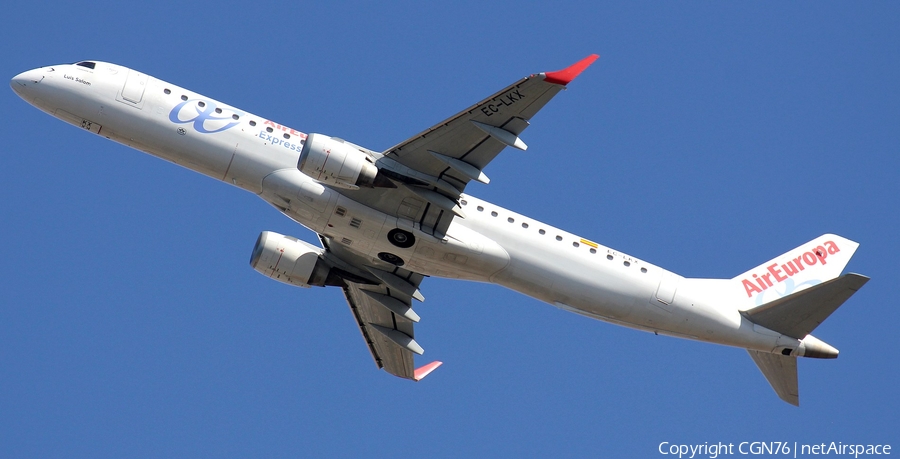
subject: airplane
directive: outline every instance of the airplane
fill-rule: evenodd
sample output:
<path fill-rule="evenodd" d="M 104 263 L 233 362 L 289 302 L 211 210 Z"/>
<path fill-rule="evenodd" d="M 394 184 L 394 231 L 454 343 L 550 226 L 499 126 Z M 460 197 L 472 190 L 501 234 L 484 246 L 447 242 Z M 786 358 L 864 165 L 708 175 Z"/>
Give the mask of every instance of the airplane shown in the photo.
<path fill-rule="evenodd" d="M 317 234 L 321 247 L 290 236 L 263 230 L 253 247 L 250 264 L 257 272 L 283 283 L 300 287 L 340 287 L 377 367 L 401 378 L 419 381 L 441 365 L 441 360 L 414 367 L 414 356 L 424 352 L 414 335 L 414 325 L 421 320 L 412 305 L 425 300 L 419 285 L 428 276 L 497 284 L 570 312 L 607 322 L 653 333 L 746 349 L 779 398 L 799 407 L 797 357 L 836 359 L 839 350 L 813 336 L 811 332 L 867 282 L 869 277 L 843 271 L 859 243 L 828 233 L 730 279 L 687 278 L 608 247 L 464 193 L 468 182 L 490 183 L 484 169 L 505 147 L 527 150 L 521 135 L 534 115 L 599 57 L 593 54 L 564 69 L 529 75 L 457 114 L 381 152 L 338 138 L 316 133 L 307 134 L 132 69 L 96 60 L 36 68 L 15 76 L 10 83 L 14 92 L 28 103 L 69 124 L 254 193 L 288 217 Z"/>

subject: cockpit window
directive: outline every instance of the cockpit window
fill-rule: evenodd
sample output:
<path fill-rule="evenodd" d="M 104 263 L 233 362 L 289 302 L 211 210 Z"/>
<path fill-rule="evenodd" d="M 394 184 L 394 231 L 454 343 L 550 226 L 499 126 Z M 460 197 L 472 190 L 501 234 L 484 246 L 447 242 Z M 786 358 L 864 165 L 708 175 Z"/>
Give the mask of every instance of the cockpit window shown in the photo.
<path fill-rule="evenodd" d="M 95 62 L 85 61 L 76 64 L 74 65 L 85 67 L 91 69 L 95 69 Z"/>

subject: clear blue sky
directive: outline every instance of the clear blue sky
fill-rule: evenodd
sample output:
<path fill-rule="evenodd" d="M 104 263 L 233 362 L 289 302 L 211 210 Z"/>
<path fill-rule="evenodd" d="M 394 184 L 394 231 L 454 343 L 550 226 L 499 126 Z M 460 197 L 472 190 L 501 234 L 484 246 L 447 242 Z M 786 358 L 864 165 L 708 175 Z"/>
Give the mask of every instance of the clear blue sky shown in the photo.
<path fill-rule="evenodd" d="M 576 316 L 499 287 L 436 279 L 425 281 L 417 337 L 429 357 L 446 364 L 420 384 L 397 379 L 376 369 L 339 290 L 296 289 L 265 279 L 247 265 L 258 232 L 269 229 L 313 241 L 313 236 L 252 195 L 63 124 L 23 102 L 10 90 L 0 91 L 3 120 L 0 193 L 0 457 L 460 457 L 657 457 L 658 443 L 769 441 L 891 443 L 900 448 L 897 325 L 900 84 L 900 6 L 889 2 L 629 2 L 629 7 L 601 3 L 445 2 L 441 5 L 348 3 L 337 6 L 296 6 L 292 3 L 155 1 L 146 5 L 50 1 L 9 4 L 0 20 L 4 77 L 39 66 L 96 58 L 129 66 L 306 132 L 323 132 L 381 151 L 530 73 L 560 69 L 593 52 L 602 57 L 536 116 L 523 136 L 529 151 L 507 150 L 488 167 L 491 185 L 472 184 L 467 192 L 692 277 L 731 277 L 829 231 L 862 244 L 847 269 L 873 279 L 815 332 L 842 352 L 837 361 L 800 361 L 801 408 L 780 402 L 745 351 L 648 334 Z"/>

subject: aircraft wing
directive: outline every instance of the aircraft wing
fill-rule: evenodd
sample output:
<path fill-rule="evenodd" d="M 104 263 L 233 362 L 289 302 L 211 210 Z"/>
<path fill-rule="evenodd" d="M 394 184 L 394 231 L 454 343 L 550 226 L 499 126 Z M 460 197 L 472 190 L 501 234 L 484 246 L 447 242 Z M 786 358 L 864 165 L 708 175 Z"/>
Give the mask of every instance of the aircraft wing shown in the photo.
<path fill-rule="evenodd" d="M 481 170 L 508 145 L 525 150 L 526 146 L 519 136 L 529 124 L 529 119 L 572 80 L 597 59 L 598 55 L 592 55 L 563 70 L 532 75 L 518 81 L 478 103 L 380 154 L 376 162 L 382 174 L 398 185 L 396 188 L 373 188 L 339 191 L 351 199 L 408 222 L 408 226 L 439 238 L 443 237 L 453 218 L 463 215 L 457 200 L 470 180 L 488 183 L 489 179 Z"/>
<path fill-rule="evenodd" d="M 529 124 L 529 120 L 563 88 L 599 57 L 593 54 L 563 70 L 528 76 L 518 81 L 476 104 L 384 152 L 385 157 L 396 161 L 406 167 L 446 182 L 461 192 L 469 181 L 474 180 L 486 183 L 490 180 L 480 171 L 508 145 L 523 150 L 528 148 L 519 136 Z"/>
<path fill-rule="evenodd" d="M 404 221 L 403 225 L 441 239 L 454 216 L 463 216 L 458 204 L 460 194 L 470 180 L 489 182 L 482 169 L 508 145 L 524 150 L 526 146 L 518 136 L 529 125 L 528 120 L 570 82 L 597 59 L 598 55 L 591 55 L 563 70 L 537 74 L 524 78 L 469 108 L 376 156 L 380 172 L 398 186 L 337 190 L 349 198 Z M 399 377 L 419 380 L 442 363 L 433 362 L 418 369 L 414 368 L 414 355 L 424 352 L 414 338 L 414 324 L 420 319 L 412 309 L 413 300 L 424 301 L 418 289 L 423 275 L 366 257 L 340 244 L 332 244 L 326 237 L 320 237 L 327 256 L 333 264 L 343 266 L 344 272 L 355 272 L 354 278 L 344 278 L 343 291 L 357 324 L 377 366 Z"/>
<path fill-rule="evenodd" d="M 325 238 L 321 238 L 326 250 L 326 257 L 335 262 L 348 264 L 361 271 L 368 280 L 360 276 L 360 282 L 355 282 L 351 279 L 344 279 L 343 292 L 356 322 L 377 366 L 396 376 L 418 381 L 439 366 L 442 362 L 433 362 L 418 369 L 414 367 L 414 353 L 421 355 L 424 351 L 414 338 L 414 323 L 419 322 L 419 316 L 412 310 L 412 300 L 425 301 L 417 287 L 425 276 L 397 267 L 388 269 L 383 266 L 377 266 L 345 248 L 340 244 L 332 244 Z"/>
<path fill-rule="evenodd" d="M 359 328 L 377 366 L 396 376 L 414 380 L 414 353 L 422 353 L 422 348 L 414 341 L 413 321 L 401 316 L 394 311 L 389 309 L 390 305 L 397 305 L 411 312 L 411 306 L 401 299 L 391 295 L 388 288 L 381 286 L 375 289 L 363 289 L 360 284 L 349 283 L 343 290 L 345 296 Z"/>

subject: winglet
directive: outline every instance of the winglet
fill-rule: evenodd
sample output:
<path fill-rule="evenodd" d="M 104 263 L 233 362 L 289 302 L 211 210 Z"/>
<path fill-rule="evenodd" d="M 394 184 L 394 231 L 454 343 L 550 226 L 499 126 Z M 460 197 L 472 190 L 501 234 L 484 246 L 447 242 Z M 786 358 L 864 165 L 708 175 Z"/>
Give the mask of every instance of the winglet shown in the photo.
<path fill-rule="evenodd" d="M 587 57 L 565 69 L 557 71 L 549 72 L 544 73 L 544 80 L 549 83 L 564 85 L 566 85 L 576 78 L 581 73 L 596 60 L 600 57 L 596 54 L 592 54 Z"/>
<path fill-rule="evenodd" d="M 440 361 L 434 361 L 428 364 L 427 364 L 420 367 L 414 371 L 414 380 L 419 381 L 426 377 L 429 374 L 440 366 L 444 363 Z"/>

